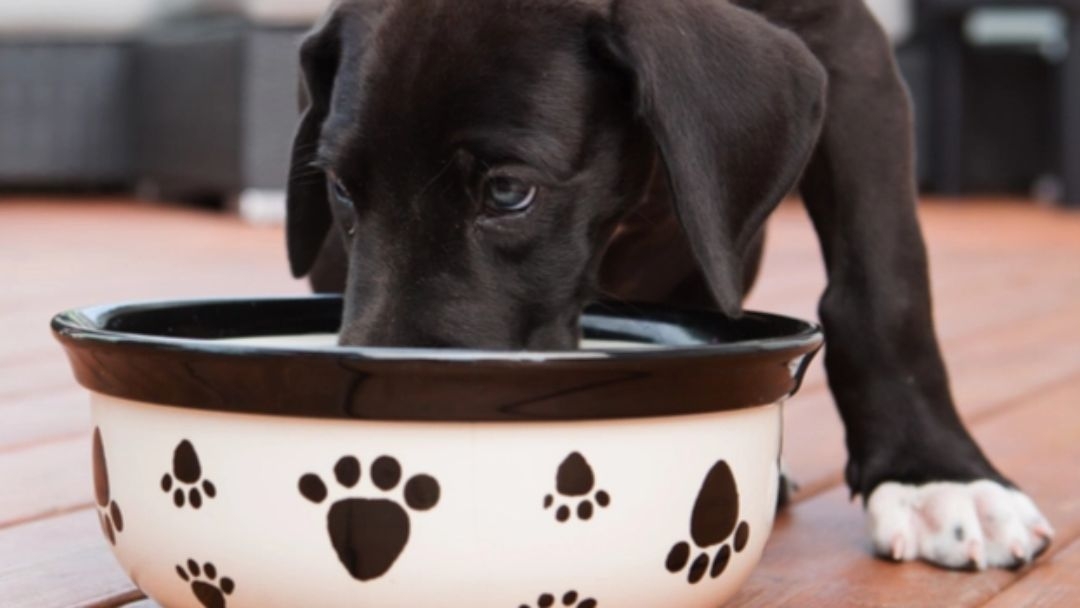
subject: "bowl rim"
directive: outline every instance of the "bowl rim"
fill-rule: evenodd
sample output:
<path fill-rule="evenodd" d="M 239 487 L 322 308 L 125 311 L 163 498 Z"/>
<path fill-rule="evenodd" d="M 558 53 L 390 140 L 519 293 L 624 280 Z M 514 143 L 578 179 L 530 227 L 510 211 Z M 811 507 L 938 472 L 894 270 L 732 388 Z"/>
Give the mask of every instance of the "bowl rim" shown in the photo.
<path fill-rule="evenodd" d="M 136 314 L 231 306 L 260 306 L 282 304 L 339 303 L 342 296 L 319 294 L 310 296 L 245 298 L 241 297 L 164 300 L 142 300 L 70 309 L 54 315 L 50 328 L 61 343 L 83 343 L 142 349 L 182 350 L 217 355 L 259 355 L 271 357 L 352 357 L 377 361 L 418 361 L 464 364 L 480 362 L 499 362 L 533 364 L 556 360 L 570 362 L 603 359 L 650 359 L 695 356 L 736 356 L 751 353 L 777 352 L 819 347 L 823 342 L 823 332 L 818 324 L 784 315 L 746 310 L 739 320 L 724 319 L 718 312 L 678 309 L 652 304 L 603 301 L 586 308 L 585 320 L 604 321 L 593 326 L 612 335 L 628 329 L 630 324 L 653 323 L 669 327 L 676 322 L 698 321 L 708 318 L 722 323 L 755 322 L 765 325 L 783 324 L 795 330 L 780 336 L 709 343 L 689 334 L 655 333 L 650 337 L 669 340 L 665 343 L 654 342 L 644 349 L 587 348 L 576 350 L 543 351 L 442 348 L 341 346 L 325 347 L 294 347 L 263 344 L 242 344 L 215 338 L 177 336 L 110 329 L 117 320 Z M 330 332 L 322 331 L 277 331 L 254 334 L 242 333 L 221 338 L 291 336 Z"/>
<path fill-rule="evenodd" d="M 774 403 L 795 393 L 810 362 L 823 343 L 822 329 L 814 323 L 775 314 L 748 312 L 738 319 L 727 319 L 718 313 L 682 310 L 656 305 L 604 302 L 588 308 L 581 322 L 587 334 L 649 342 L 659 347 L 627 350 L 607 348 L 556 352 L 362 347 L 293 347 L 228 343 L 218 339 L 333 332 L 340 322 L 341 296 L 265 297 L 143 301 L 72 309 L 54 316 L 50 327 L 64 348 L 79 383 L 92 391 L 124 399 L 203 410 L 323 418 L 410 421 L 488 421 L 585 420 L 692 414 L 733 410 Z"/>

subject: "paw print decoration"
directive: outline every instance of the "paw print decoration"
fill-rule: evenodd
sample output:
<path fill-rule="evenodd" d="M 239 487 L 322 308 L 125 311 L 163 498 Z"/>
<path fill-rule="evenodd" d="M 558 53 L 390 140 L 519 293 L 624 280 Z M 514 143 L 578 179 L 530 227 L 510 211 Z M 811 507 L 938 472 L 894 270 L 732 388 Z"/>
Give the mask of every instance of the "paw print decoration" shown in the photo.
<path fill-rule="evenodd" d="M 204 608 L 227 608 L 226 597 L 232 593 L 235 587 L 233 580 L 224 576 L 219 579 L 216 567 L 211 563 L 207 562 L 201 566 L 195 561 L 189 559 L 185 565 L 176 565 L 176 571 L 181 580 L 189 584 L 192 593 Z"/>
<path fill-rule="evenodd" d="M 545 496 L 543 503 L 545 509 L 549 509 L 556 505 L 556 500 L 560 503 L 555 509 L 555 519 L 560 522 L 567 522 L 571 517 L 572 511 L 576 511 L 577 517 L 583 521 L 591 519 L 595 511 L 594 504 L 605 509 L 611 502 L 610 494 L 603 490 L 598 490 L 593 494 L 595 483 L 594 473 L 590 465 L 580 453 L 574 452 L 566 457 L 558 467 L 556 475 L 556 492 Z M 576 507 L 567 504 L 577 502 Z"/>
<path fill-rule="evenodd" d="M 101 433 L 99 428 L 94 428 L 92 444 L 92 459 L 94 478 L 95 501 L 97 505 L 100 525 L 103 532 L 111 544 L 116 545 L 116 535 L 123 531 L 124 526 L 122 513 L 118 503 L 112 498 L 104 444 Z"/>
<path fill-rule="evenodd" d="M 728 464 L 722 460 L 715 463 L 705 477 L 694 504 L 690 524 L 690 535 L 693 543 L 701 553 L 690 563 L 692 547 L 689 542 L 678 542 L 670 549 L 665 564 L 667 570 L 672 573 L 679 573 L 690 564 L 687 574 L 687 581 L 692 584 L 699 582 L 707 574 L 716 579 L 726 568 L 732 556 L 732 551 L 741 552 L 748 542 L 750 531 L 748 522 L 739 522 L 739 494 L 734 476 Z M 711 548 L 723 542 L 713 557 L 709 555 Z M 726 542 L 733 533 L 731 546 Z"/>
<path fill-rule="evenodd" d="M 536 608 L 554 608 L 555 606 L 577 608 L 597 608 L 598 604 L 596 600 L 592 598 L 583 598 L 575 591 L 571 590 L 564 593 L 561 597 L 561 603 L 553 594 L 547 593 L 541 594 L 537 599 L 536 604 Z M 518 608 L 533 608 L 530 604 L 523 604 Z"/>
<path fill-rule="evenodd" d="M 215 497 L 217 492 L 216 488 L 210 480 L 203 478 L 201 465 L 196 451 L 191 442 L 185 439 L 178 444 L 174 451 L 172 467 L 171 471 L 164 474 L 160 483 L 162 491 L 166 493 L 171 493 L 176 508 L 182 508 L 187 504 L 194 509 L 199 509 L 203 504 L 204 498 L 211 499 Z"/>
<path fill-rule="evenodd" d="M 405 548 L 410 536 L 410 515 L 408 511 L 427 511 L 436 506 L 440 497 L 440 487 L 435 478 L 425 474 L 417 474 L 409 478 L 404 484 L 402 501 L 392 498 L 342 497 L 331 504 L 326 516 L 330 541 L 341 563 L 353 578 L 362 581 L 377 579 L 388 572 Z M 403 476 L 401 465 L 394 457 L 382 456 L 371 462 L 368 478 L 375 489 L 382 493 L 390 492 L 397 488 Z M 351 455 L 340 458 L 334 468 L 334 477 L 340 489 L 352 492 L 361 482 L 363 476 L 361 462 Z M 312 504 L 321 505 L 328 497 L 331 491 L 319 475 L 307 473 L 298 480 L 299 493 Z"/>

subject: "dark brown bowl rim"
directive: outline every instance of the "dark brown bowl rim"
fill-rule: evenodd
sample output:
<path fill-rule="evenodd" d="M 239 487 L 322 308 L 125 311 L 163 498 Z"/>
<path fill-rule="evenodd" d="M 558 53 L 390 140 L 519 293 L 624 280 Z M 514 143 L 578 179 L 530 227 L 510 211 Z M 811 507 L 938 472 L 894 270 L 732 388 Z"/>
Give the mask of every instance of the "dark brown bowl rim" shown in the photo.
<path fill-rule="evenodd" d="M 53 317 L 52 330 L 66 351 L 79 383 L 93 391 L 130 400 L 214 411 L 326 418 L 410 421 L 475 421 L 582 420 L 677 415 L 731 410 L 773 403 L 796 391 L 807 364 L 823 342 L 821 329 L 815 324 L 779 315 L 749 311 L 736 321 L 711 312 L 679 310 L 653 305 L 606 302 L 590 306 L 581 322 L 586 337 L 647 342 L 656 348 L 535 352 L 363 347 L 300 348 L 222 343 L 213 339 L 336 332 L 342 304 L 340 296 L 301 297 L 137 302 L 69 310 Z"/>

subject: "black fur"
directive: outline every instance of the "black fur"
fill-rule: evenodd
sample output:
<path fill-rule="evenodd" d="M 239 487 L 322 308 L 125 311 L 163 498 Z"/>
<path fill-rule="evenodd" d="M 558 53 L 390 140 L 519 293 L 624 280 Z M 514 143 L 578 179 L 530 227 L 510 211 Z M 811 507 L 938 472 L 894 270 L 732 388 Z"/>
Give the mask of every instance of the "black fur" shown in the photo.
<path fill-rule="evenodd" d="M 925 249 L 915 214 L 910 109 L 885 37 L 861 0 L 470 0 L 354 0 L 340 3 L 305 44 L 302 53 L 308 102 L 295 143 L 289 193 L 289 253 L 295 275 L 309 274 L 318 291 L 344 291 L 347 305 L 340 340 L 348 344 L 554 349 L 574 347 L 581 306 L 600 292 L 627 299 L 713 307 L 735 317 L 758 266 L 764 220 L 790 188 L 800 187 L 820 238 L 830 281 L 820 309 L 828 340 L 826 361 L 832 390 L 847 428 L 849 485 L 865 498 L 882 481 L 1003 480 L 969 436 L 956 414 L 933 327 Z M 482 204 L 482 184 L 488 174 L 509 175 L 540 187 L 537 201 L 527 212 L 507 215 L 489 213 Z M 323 171 L 338 177 L 352 202 L 330 194 Z"/>

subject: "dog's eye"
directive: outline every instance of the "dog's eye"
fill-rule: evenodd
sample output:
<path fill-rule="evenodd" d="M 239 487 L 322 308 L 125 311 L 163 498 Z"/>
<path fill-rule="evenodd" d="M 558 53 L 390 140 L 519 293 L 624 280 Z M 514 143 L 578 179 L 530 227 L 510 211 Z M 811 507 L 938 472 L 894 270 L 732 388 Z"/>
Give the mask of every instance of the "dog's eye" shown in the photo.
<path fill-rule="evenodd" d="M 350 195 L 348 191 L 336 175 L 328 175 L 333 203 L 337 210 L 335 214 L 339 219 L 342 227 L 347 237 L 351 237 L 355 234 L 356 226 L 355 208 Z"/>
<path fill-rule="evenodd" d="M 500 176 L 492 178 L 487 182 L 486 189 L 487 204 L 493 209 L 502 213 L 523 211 L 531 205 L 537 193 L 537 187 L 514 178 Z"/>
<path fill-rule="evenodd" d="M 335 176 L 331 176 L 330 179 L 333 196 L 340 201 L 345 202 L 351 201 L 351 198 L 347 190 L 340 180 L 340 179 Z"/>

